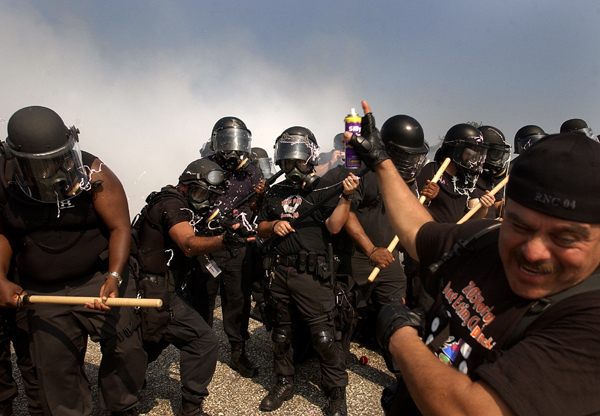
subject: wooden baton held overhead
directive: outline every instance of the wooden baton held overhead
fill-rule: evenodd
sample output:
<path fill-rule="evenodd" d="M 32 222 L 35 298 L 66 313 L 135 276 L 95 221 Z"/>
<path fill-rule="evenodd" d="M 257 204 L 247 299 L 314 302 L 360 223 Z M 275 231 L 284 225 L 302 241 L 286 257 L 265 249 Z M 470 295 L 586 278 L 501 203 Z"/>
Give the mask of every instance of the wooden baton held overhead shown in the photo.
<path fill-rule="evenodd" d="M 461 224 L 465 222 L 469 219 L 482 207 L 482 203 L 478 202 L 475 206 L 468 211 L 457 223 L 457 224 Z M 505 186 L 508 181 L 509 176 L 508 175 L 500 182 L 490 191 L 489 195 L 493 196 L 494 195 L 498 192 Z"/>
<path fill-rule="evenodd" d="M 443 174 L 447 167 L 451 161 L 451 158 L 446 158 L 443 162 L 438 170 L 430 182 L 436 183 L 440 178 Z M 379 266 L 375 266 L 368 278 L 368 282 L 373 282 L 380 271 Z M 399 241 L 398 235 L 394 237 L 394 238 L 388 246 L 387 249 L 390 253 L 394 250 Z M 419 203 L 422 205 L 426 200 L 426 196 L 422 195 L 419 199 Z"/>
<path fill-rule="evenodd" d="M 157 308 L 161 307 L 163 303 L 161 299 L 140 298 L 109 298 L 105 301 L 98 297 L 86 297 L 64 296 L 52 296 L 30 295 L 25 295 L 23 298 L 23 303 L 43 303 L 50 304 L 73 305 L 83 305 L 87 303 L 93 304 L 95 299 L 105 304 L 110 307 L 114 306 L 137 307 L 152 307 Z"/>

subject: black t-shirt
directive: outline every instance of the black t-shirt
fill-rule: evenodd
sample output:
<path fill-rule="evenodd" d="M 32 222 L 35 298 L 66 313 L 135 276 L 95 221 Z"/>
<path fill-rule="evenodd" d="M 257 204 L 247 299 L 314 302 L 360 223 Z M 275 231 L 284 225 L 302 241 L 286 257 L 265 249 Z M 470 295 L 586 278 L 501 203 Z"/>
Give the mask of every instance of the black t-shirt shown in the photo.
<path fill-rule="evenodd" d="M 294 189 L 288 180 L 272 186 L 267 193 L 261 207 L 257 222 L 280 220 L 293 221 L 333 191 L 334 185 L 321 177 L 317 185 L 317 189 L 311 192 L 307 192 L 301 189 Z M 289 234 L 282 238 L 277 238 L 271 246 L 271 250 L 281 255 L 290 255 L 297 254 L 300 250 L 313 251 L 320 253 L 326 253 L 327 245 L 331 240 L 331 235 L 325 226 L 325 221 L 332 213 L 339 201 L 337 194 L 312 214 L 294 226 L 295 232 Z M 343 190 L 339 190 L 340 195 Z"/>
<path fill-rule="evenodd" d="M 600 357 L 597 352 L 600 348 L 600 290 L 573 296 L 556 303 L 534 321 L 524 333 L 524 338 L 510 349 L 500 354 L 503 345 L 513 332 L 531 302 L 514 294 L 508 284 L 498 252 L 497 242 L 476 252 L 464 255 L 439 271 L 434 279 L 426 267 L 435 262 L 459 240 L 465 240 L 495 221 L 482 220 L 468 222 L 462 225 L 429 223 L 423 226 L 417 235 L 417 250 L 422 266 L 421 273 L 427 287 L 439 287 L 434 296 L 440 293 L 443 306 L 450 314 L 450 332 L 441 347 L 435 351 L 439 359 L 463 372 L 474 380 L 482 379 L 492 386 L 517 415 L 587 415 L 600 413 L 600 384 L 597 379 L 600 372 Z M 424 339 L 428 343 L 433 335 L 438 334 L 443 326 L 430 317 Z"/>
<path fill-rule="evenodd" d="M 18 185 L 8 184 L 12 178 L 7 178 L 8 167 L 3 156 L 0 160 L 1 200 L 5 202 L 1 210 L 1 218 L 4 229 L 4 233 L 9 240 L 13 251 L 13 256 L 21 278 L 45 282 L 59 282 L 83 277 L 97 271 L 100 263 L 100 255 L 108 249 L 109 233 L 101 219 L 94 210 L 91 191 L 83 191 L 73 198 L 54 203 L 45 203 L 34 200 L 25 194 Z M 81 152 L 84 166 L 91 167 L 96 157 L 86 152 Z"/>
<path fill-rule="evenodd" d="M 461 219 L 468 210 L 467 204 L 470 197 L 455 192 L 452 180 L 453 177 L 446 172 L 440 177 L 438 184 L 440 189 L 438 194 L 430 203 L 427 208 L 430 213 L 436 222 L 445 223 L 455 223 Z M 431 180 L 435 175 L 441 165 L 439 162 L 431 162 L 424 166 L 417 177 L 417 183 L 418 189 L 423 189 L 427 180 Z"/>
<path fill-rule="evenodd" d="M 148 216 L 151 222 L 144 220 L 139 231 L 139 243 L 145 259 L 145 263 L 142 268 L 144 272 L 161 275 L 165 275 L 168 268 L 184 276 L 188 267 L 188 259 L 178 246 L 173 242 L 169 235 L 169 230 L 174 226 L 183 222 L 190 222 L 195 216 L 181 193 L 174 188 L 169 186 L 162 189 L 160 194 L 148 211 Z"/>

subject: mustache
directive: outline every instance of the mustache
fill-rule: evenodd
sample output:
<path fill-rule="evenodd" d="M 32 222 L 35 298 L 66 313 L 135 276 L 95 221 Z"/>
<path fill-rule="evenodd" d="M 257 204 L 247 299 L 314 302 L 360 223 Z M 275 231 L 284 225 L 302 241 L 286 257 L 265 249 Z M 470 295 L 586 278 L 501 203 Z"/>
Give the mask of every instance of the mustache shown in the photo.
<path fill-rule="evenodd" d="M 524 267 L 536 273 L 545 274 L 556 273 L 560 272 L 560 267 L 552 265 L 553 264 L 543 261 L 531 262 L 527 260 L 522 252 L 516 249 L 513 254 L 518 263 L 519 263 Z"/>

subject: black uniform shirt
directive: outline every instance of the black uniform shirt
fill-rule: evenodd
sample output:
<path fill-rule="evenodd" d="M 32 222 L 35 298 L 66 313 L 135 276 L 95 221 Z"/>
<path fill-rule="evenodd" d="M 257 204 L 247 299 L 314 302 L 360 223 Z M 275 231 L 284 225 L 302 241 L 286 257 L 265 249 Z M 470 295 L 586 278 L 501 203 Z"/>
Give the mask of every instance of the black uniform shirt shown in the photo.
<path fill-rule="evenodd" d="M 272 186 L 265 197 L 258 218 L 258 223 L 265 221 L 282 220 L 292 221 L 308 210 L 316 203 L 320 201 L 333 190 L 333 184 L 322 178 L 317 183 L 317 189 L 309 193 L 301 189 L 294 189 L 288 180 Z M 326 253 L 327 245 L 331 240 L 331 236 L 324 222 L 332 213 L 339 201 L 338 195 L 334 197 L 301 222 L 294 226 L 295 232 L 289 234 L 282 238 L 277 238 L 271 246 L 273 251 L 281 255 L 290 255 L 297 254 L 300 250 L 313 251 L 320 253 Z"/>
<path fill-rule="evenodd" d="M 36 201 L 29 197 L 17 186 L 9 185 L 5 173 L 6 165 L 2 156 L 0 166 L 0 177 L 2 184 L 0 191 L 3 195 L 0 199 L 5 202 L 1 215 L 5 233 L 11 244 L 15 261 L 21 277 L 37 281 L 56 282 L 84 277 L 97 271 L 100 263 L 100 256 L 108 247 L 109 233 L 94 209 L 90 191 L 83 191 L 73 198 L 55 203 L 45 203 Z M 96 157 L 86 152 L 81 152 L 84 165 L 91 167 Z"/>
<path fill-rule="evenodd" d="M 187 272 L 188 262 L 187 258 L 181 250 L 172 240 L 169 235 L 169 230 L 174 226 L 183 222 L 190 222 L 193 218 L 193 213 L 182 194 L 173 187 L 164 187 L 161 196 L 150 208 L 148 213 L 151 223 L 146 220 L 142 223 L 139 233 L 139 243 L 146 260 L 142 268 L 144 272 L 161 275 L 165 275 L 168 269 L 174 270 L 182 276 Z M 153 226 L 154 223 L 160 227 Z"/>
<path fill-rule="evenodd" d="M 214 206 L 222 212 L 229 212 L 236 203 L 252 192 L 254 187 L 261 181 L 260 175 L 252 164 L 248 164 L 245 169 L 232 172 L 230 177 L 227 182 L 226 186 L 227 188 L 224 194 L 220 196 Z M 249 203 L 257 197 L 254 197 L 237 208 L 237 212 L 244 213 L 247 217 L 249 222 L 253 214 Z M 206 158 L 218 164 L 219 160 L 214 154 Z"/>

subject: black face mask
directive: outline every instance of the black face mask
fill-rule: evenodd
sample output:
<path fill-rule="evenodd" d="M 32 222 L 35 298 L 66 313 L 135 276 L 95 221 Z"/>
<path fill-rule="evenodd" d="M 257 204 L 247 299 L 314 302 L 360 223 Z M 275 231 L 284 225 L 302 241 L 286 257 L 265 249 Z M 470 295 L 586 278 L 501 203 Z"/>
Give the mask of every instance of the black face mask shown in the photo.
<path fill-rule="evenodd" d="M 246 166 L 249 160 L 243 152 L 235 151 L 230 151 L 228 152 L 219 152 L 218 157 L 221 159 L 222 163 L 226 170 L 230 171 L 234 171 L 242 169 Z"/>

